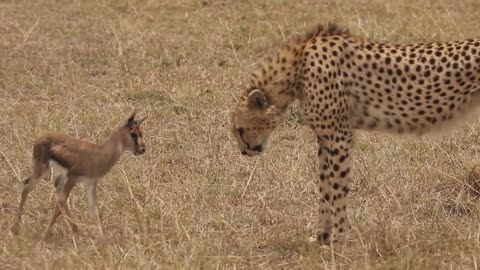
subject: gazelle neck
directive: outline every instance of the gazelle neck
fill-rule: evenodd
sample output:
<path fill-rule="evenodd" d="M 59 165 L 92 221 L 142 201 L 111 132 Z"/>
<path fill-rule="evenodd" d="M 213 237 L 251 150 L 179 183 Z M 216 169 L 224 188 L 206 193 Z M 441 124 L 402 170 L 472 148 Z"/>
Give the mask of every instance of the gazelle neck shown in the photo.
<path fill-rule="evenodd" d="M 122 141 L 122 137 L 118 128 L 114 130 L 109 136 L 103 143 L 99 145 L 99 150 L 95 157 L 96 164 L 99 168 L 98 173 L 103 176 L 105 174 L 114 166 L 121 156 L 125 150 L 124 148 L 124 144 Z"/>

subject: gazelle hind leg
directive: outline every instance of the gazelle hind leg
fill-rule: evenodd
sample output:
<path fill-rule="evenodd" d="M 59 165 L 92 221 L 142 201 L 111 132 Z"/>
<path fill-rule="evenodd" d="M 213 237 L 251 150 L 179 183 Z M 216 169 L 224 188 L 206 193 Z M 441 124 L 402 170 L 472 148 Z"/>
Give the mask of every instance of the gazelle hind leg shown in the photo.
<path fill-rule="evenodd" d="M 23 186 L 21 194 L 20 202 L 18 208 L 16 217 L 14 223 L 12 227 L 12 232 L 17 233 L 18 231 L 18 227 L 21 221 L 21 216 L 27 200 L 29 194 L 41 180 L 45 175 L 48 171 L 49 166 L 48 163 L 35 163 L 32 176 L 22 179 Z"/>
<path fill-rule="evenodd" d="M 68 205 L 68 200 L 64 205 L 64 210 L 68 220 L 73 232 L 76 233 L 80 232 L 79 231 L 77 224 L 75 223 L 73 219 Z"/>
<path fill-rule="evenodd" d="M 71 177 L 70 178 L 66 177 L 65 176 L 64 185 L 64 190 L 66 198 L 64 205 L 63 203 L 63 208 L 64 210 L 71 227 L 73 232 L 76 233 L 79 231 L 77 226 L 72 217 L 68 204 L 68 199 L 73 188 L 76 184 L 76 180 Z"/>
<path fill-rule="evenodd" d="M 72 190 L 76 183 L 74 178 L 64 176 L 63 174 L 62 179 L 56 179 L 55 182 L 57 190 L 57 199 L 56 199 L 54 212 L 50 221 L 47 227 L 44 232 L 43 238 L 44 240 L 48 237 L 48 233 L 58 217 L 62 212 L 63 209 L 72 226 L 72 230 L 77 231 L 77 227 L 74 223 L 72 219 L 71 214 L 68 208 L 67 203 L 70 194 Z"/>
<path fill-rule="evenodd" d="M 67 186 L 67 189 L 65 189 L 68 178 L 66 174 L 65 173 L 61 173 L 60 175 L 55 178 L 54 184 L 56 189 L 57 195 L 63 190 L 64 190 L 67 198 L 65 204 L 64 202 L 63 210 L 64 210 L 71 227 L 74 233 L 78 233 L 78 227 L 73 220 L 72 217 L 68 204 L 68 198 L 72 188 L 71 183 Z M 74 178 L 69 181 L 74 182 Z"/>

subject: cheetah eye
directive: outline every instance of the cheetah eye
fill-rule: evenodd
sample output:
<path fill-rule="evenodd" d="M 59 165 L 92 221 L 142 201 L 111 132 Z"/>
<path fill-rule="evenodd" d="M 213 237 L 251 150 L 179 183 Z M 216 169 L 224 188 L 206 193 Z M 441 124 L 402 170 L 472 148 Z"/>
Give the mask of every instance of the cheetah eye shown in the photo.
<path fill-rule="evenodd" d="M 237 130 L 240 136 L 241 136 L 245 133 L 245 129 L 243 128 L 238 128 Z"/>

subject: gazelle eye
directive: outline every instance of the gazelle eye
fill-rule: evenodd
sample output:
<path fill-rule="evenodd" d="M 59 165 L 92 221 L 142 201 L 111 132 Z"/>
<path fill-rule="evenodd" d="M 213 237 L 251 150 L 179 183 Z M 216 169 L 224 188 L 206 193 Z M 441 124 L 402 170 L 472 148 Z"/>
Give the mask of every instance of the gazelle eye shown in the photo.
<path fill-rule="evenodd" d="M 138 139 L 138 134 L 136 133 L 131 133 L 131 135 L 132 139 L 136 142 Z"/>
<path fill-rule="evenodd" d="M 240 136 L 242 136 L 244 134 L 245 130 L 244 128 L 239 128 L 237 129 Z"/>

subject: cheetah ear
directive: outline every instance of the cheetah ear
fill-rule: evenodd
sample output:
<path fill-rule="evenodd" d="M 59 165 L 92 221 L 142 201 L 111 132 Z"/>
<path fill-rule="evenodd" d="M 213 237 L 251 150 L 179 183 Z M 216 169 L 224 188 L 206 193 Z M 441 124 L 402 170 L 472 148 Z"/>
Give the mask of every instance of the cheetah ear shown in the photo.
<path fill-rule="evenodd" d="M 249 93 L 248 97 L 249 105 L 254 108 L 261 109 L 263 109 L 267 107 L 268 106 L 268 102 L 267 99 L 261 90 L 256 89 Z"/>

